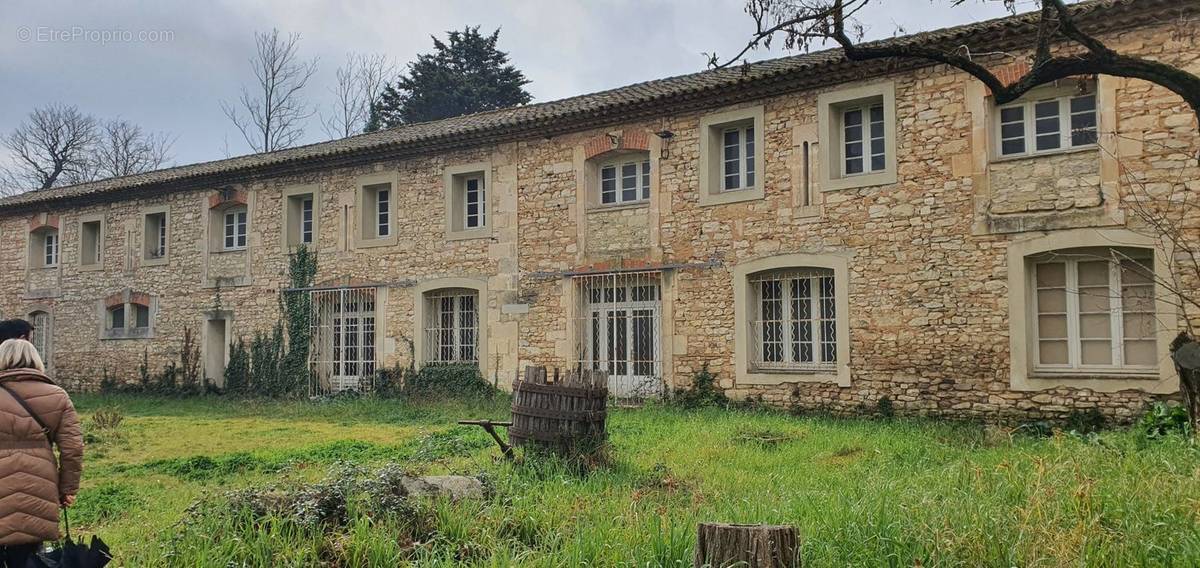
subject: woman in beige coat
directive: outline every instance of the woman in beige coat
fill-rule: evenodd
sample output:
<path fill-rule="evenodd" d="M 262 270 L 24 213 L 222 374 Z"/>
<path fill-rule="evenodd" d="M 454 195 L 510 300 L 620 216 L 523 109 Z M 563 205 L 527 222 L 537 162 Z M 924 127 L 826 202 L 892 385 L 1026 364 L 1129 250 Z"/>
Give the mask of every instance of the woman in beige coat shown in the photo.
<path fill-rule="evenodd" d="M 83 440 L 77 415 L 69 396 L 46 375 L 43 362 L 32 343 L 22 339 L 10 339 L 0 344 L 0 565 L 24 568 L 29 556 L 37 551 L 42 541 L 59 539 L 59 508 L 71 505 L 78 490 L 82 467 Z M 50 441 L 59 448 L 57 464 Z"/>

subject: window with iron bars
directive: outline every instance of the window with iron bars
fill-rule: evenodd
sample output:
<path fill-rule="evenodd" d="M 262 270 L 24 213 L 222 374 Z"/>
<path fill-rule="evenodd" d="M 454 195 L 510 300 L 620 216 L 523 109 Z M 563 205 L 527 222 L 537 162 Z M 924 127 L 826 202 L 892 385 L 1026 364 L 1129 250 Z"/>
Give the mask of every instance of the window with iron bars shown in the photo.
<path fill-rule="evenodd" d="M 310 291 L 311 312 L 310 317 L 311 346 L 310 351 L 310 366 L 313 371 L 313 392 L 317 394 L 347 390 L 368 390 L 376 370 L 376 290 L 372 288 L 349 288 Z"/>
<path fill-rule="evenodd" d="M 656 271 L 578 276 L 574 277 L 580 302 L 577 311 L 575 332 L 579 366 L 586 369 L 603 370 L 609 374 L 609 391 L 617 397 L 636 397 L 657 394 L 662 386 L 661 307 L 661 275 Z"/>
<path fill-rule="evenodd" d="M 424 298 L 427 303 L 425 329 L 425 363 L 478 363 L 478 293 L 472 290 L 460 289 L 445 289 L 427 293 Z"/>
<path fill-rule="evenodd" d="M 751 277 L 750 285 L 754 306 L 754 319 L 749 323 L 753 366 L 759 370 L 827 370 L 835 367 L 837 350 L 835 289 L 833 271 L 826 269 L 793 269 L 757 274 Z"/>

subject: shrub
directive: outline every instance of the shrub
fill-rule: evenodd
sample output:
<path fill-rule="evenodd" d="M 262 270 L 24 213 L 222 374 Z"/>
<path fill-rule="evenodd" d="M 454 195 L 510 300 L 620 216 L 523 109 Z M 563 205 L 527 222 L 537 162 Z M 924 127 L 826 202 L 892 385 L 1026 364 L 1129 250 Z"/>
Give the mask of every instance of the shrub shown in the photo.
<path fill-rule="evenodd" d="M 1159 402 L 1152 405 L 1136 424 L 1136 430 L 1145 438 L 1154 439 L 1176 434 L 1189 434 L 1191 429 L 1186 409 L 1177 405 L 1169 405 Z"/>
<path fill-rule="evenodd" d="M 877 412 L 878 416 L 884 419 L 890 419 L 894 417 L 895 413 L 893 402 L 887 395 L 882 397 L 877 400 Z"/>
<path fill-rule="evenodd" d="M 122 410 L 118 407 L 103 407 L 96 410 L 93 414 L 91 420 L 92 427 L 101 430 L 116 431 L 122 422 L 124 417 Z"/>
<path fill-rule="evenodd" d="M 691 388 L 676 390 L 673 399 L 674 403 L 683 408 L 721 407 L 726 407 L 731 403 L 717 383 L 717 377 L 709 369 L 706 362 L 699 372 L 693 375 Z"/>
<path fill-rule="evenodd" d="M 398 364 L 395 366 L 378 370 L 375 382 L 375 386 L 374 393 L 378 396 L 384 398 L 395 398 L 402 395 L 404 386 L 406 379 L 413 371 L 409 368 L 400 367 Z"/>
<path fill-rule="evenodd" d="M 418 371 L 407 376 L 403 387 L 405 394 L 418 397 L 435 396 L 435 397 L 474 398 L 492 396 L 496 389 L 482 377 L 477 366 L 473 364 L 429 364 Z"/>
<path fill-rule="evenodd" d="M 250 356 L 244 340 L 239 337 L 236 342 L 231 344 L 229 359 L 225 371 L 225 388 L 227 392 L 240 394 L 244 394 L 248 392 L 250 377 Z"/>

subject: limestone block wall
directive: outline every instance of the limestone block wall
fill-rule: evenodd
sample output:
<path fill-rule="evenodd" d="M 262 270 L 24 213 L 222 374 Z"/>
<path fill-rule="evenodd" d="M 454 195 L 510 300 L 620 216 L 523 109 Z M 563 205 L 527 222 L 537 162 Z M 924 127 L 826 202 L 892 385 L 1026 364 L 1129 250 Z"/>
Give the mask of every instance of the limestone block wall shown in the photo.
<path fill-rule="evenodd" d="M 132 381 L 143 358 L 156 370 L 177 357 L 183 329 L 200 330 L 211 312 L 228 313 L 233 337 L 248 337 L 277 323 L 280 292 L 287 287 L 287 249 L 282 238 L 286 192 L 302 186 L 316 192 L 318 285 L 370 285 L 380 288 L 378 365 L 410 364 L 419 338 L 422 294 L 445 284 L 466 282 L 485 293 L 480 303 L 487 339 L 483 369 L 503 387 L 527 364 L 568 366 L 579 357 L 573 323 L 580 317 L 574 277 L 624 269 L 662 272 L 662 324 L 657 331 L 666 385 L 681 388 L 706 364 L 730 396 L 760 398 L 772 404 L 852 414 L 888 396 L 902 413 L 1007 420 L 1063 416 L 1074 408 L 1094 408 L 1127 420 L 1160 395 L 1138 388 L 1084 388 L 1070 381 L 1037 390 L 1017 390 L 1011 383 L 1009 245 L 1023 238 L 1075 228 L 1145 228 L 1131 206 L 1141 192 L 1165 198 L 1187 189 L 1200 192 L 1196 120 L 1178 97 L 1140 81 L 1101 77 L 1101 148 L 1005 161 L 990 160 L 987 94 L 974 78 L 940 66 L 697 111 L 665 112 L 659 117 L 492 146 L 377 162 L 168 194 L 148 192 L 141 198 L 73 205 L 56 212 L 63 226 L 62 266 L 45 274 L 26 270 L 29 214 L 0 215 L 0 311 L 7 317 L 41 309 L 54 315 L 53 360 L 56 373 L 80 387 L 94 386 L 104 372 Z M 734 311 L 735 270 L 741 264 L 783 255 L 842 258 L 846 266 L 849 381 L 739 379 L 735 346 L 744 319 Z M 895 184 L 820 187 L 823 146 L 817 102 L 822 94 L 885 82 L 895 89 Z M 762 108 L 761 198 L 715 204 L 700 202 L 701 122 L 708 113 Z M 612 151 L 646 151 L 652 164 L 651 199 L 646 205 L 608 209 L 590 207 L 588 165 Z M 446 239 L 445 168 L 482 162 L 490 165 L 490 235 L 467 239 Z M 151 338 L 103 340 L 101 298 L 126 289 L 151 295 L 158 305 Z M 1196 41 L 1166 25 L 1106 37 L 1117 50 L 1165 59 L 1200 73 Z M 209 207 L 214 194 L 224 190 L 244 193 L 251 218 L 247 250 L 232 254 L 211 251 Z M 378 246 L 360 246 L 359 182 L 364 179 L 392 179 L 396 196 L 394 237 Z M 163 264 L 146 264 L 140 255 L 144 212 L 166 205 L 171 221 L 169 259 Z M 101 270 L 80 270 L 78 220 L 98 214 L 105 220 L 104 261 Z M 1185 287 L 1200 290 L 1200 283 L 1181 273 Z M 55 290 L 45 297 L 27 292 L 37 286 Z"/>

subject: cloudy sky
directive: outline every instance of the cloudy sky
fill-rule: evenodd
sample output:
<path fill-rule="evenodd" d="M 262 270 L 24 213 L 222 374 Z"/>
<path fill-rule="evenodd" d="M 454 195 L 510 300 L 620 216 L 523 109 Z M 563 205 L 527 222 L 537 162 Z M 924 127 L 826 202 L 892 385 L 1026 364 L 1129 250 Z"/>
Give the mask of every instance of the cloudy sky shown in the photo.
<path fill-rule="evenodd" d="M 0 132 L 10 132 L 33 107 L 52 102 L 66 103 L 101 118 L 123 117 L 148 129 L 175 135 L 174 163 L 183 164 L 248 153 L 247 145 L 221 112 L 220 101 L 236 99 L 242 84 L 252 80 L 247 58 L 253 51 L 253 32 L 272 29 L 300 33 L 303 56 L 319 58 L 319 70 L 305 94 L 318 108 L 331 111 L 333 75 L 349 52 L 388 54 L 401 64 L 432 48 L 430 36 L 468 25 L 502 29 L 500 45 L 532 82 L 528 87 L 535 101 L 545 101 L 704 69 L 704 51 L 732 54 L 745 43 L 753 23 L 743 12 L 744 0 L 241 0 L 185 1 L 3 0 L 0 7 Z M 863 17 L 869 38 L 890 36 L 899 28 L 914 32 L 1004 15 L 1001 2 L 976 0 L 952 9 L 948 0 L 877 0 L 877 6 Z M 326 137 L 315 117 L 306 130 L 304 142 L 322 141 Z M 779 50 L 752 54 L 752 60 L 786 55 Z"/>

